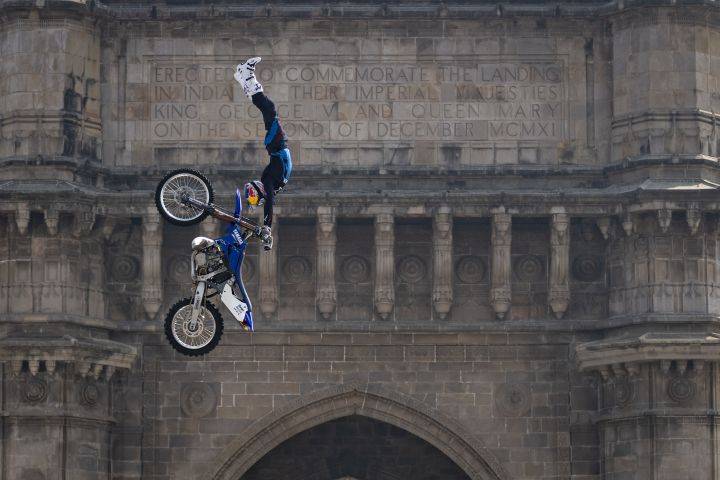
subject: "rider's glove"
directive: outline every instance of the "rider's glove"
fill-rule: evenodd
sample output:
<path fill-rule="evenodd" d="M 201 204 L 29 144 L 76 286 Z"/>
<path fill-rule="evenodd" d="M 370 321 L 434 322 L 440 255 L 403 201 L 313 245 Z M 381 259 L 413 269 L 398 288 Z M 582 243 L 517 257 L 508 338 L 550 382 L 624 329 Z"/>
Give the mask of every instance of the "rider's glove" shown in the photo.
<path fill-rule="evenodd" d="M 264 250 L 268 251 L 272 249 L 273 243 L 273 239 L 271 234 L 271 230 L 268 226 L 263 226 L 260 231 L 260 238 L 261 238 Z"/>

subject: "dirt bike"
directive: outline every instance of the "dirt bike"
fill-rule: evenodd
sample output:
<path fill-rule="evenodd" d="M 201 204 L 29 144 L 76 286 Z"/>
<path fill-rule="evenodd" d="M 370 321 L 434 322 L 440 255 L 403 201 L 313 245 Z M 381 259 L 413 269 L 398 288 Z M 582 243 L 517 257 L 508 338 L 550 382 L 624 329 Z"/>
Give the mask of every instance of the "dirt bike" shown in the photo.
<path fill-rule="evenodd" d="M 242 266 L 248 239 L 253 236 L 260 237 L 264 234 L 258 224 L 242 216 L 242 201 L 240 191 L 236 189 L 234 214 L 227 212 L 213 204 L 214 194 L 211 183 L 202 174 L 190 169 L 179 169 L 169 173 L 158 184 L 155 196 L 156 205 L 163 218 L 174 225 L 187 226 L 196 224 L 210 216 L 229 223 L 225 235 L 219 238 L 196 237 L 191 244 L 191 274 L 194 286 L 194 295 L 180 300 L 171 307 L 165 318 L 164 327 L 166 336 L 173 348 L 184 355 L 197 356 L 206 354 L 216 347 L 223 333 L 223 319 L 218 309 L 206 300 L 220 294 L 220 299 L 245 330 L 253 331 L 252 305 L 242 280 Z"/>

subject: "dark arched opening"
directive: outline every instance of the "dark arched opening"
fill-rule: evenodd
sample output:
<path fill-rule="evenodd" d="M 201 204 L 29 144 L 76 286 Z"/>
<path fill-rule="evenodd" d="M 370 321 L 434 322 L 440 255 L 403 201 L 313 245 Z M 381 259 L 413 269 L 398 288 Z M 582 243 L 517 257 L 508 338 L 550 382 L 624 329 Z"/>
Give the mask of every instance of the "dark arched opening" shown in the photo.
<path fill-rule="evenodd" d="M 301 480 L 333 480 L 347 477 L 361 480 L 399 480 L 403 479 L 426 480 L 466 480 L 470 478 L 453 461 L 431 444 L 407 431 L 385 422 L 358 415 L 352 415 L 326 422 L 304 431 L 288 439 L 269 452 L 242 476 L 242 480 L 292 479 Z"/>

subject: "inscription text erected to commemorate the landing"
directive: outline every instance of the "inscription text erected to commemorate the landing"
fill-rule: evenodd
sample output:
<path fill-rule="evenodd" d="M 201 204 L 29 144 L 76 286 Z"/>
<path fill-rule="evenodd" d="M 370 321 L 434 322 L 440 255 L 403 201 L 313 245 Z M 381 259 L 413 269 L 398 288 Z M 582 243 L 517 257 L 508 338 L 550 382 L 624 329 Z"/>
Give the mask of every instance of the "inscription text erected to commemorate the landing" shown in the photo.
<path fill-rule="evenodd" d="M 507 140 L 554 142 L 565 138 L 566 106 L 565 74 L 562 61 L 514 60 L 483 61 L 458 65 L 376 64 L 334 65 L 316 64 L 275 64 L 263 62 L 256 73 L 275 102 L 285 130 L 293 140 L 312 140 L 337 142 L 430 140 L 461 142 L 487 142 Z M 212 141 L 233 142 L 256 141 L 265 134 L 259 111 L 247 100 L 233 79 L 233 66 L 217 64 L 171 64 L 151 63 L 149 71 L 151 139 L 157 142 Z"/>

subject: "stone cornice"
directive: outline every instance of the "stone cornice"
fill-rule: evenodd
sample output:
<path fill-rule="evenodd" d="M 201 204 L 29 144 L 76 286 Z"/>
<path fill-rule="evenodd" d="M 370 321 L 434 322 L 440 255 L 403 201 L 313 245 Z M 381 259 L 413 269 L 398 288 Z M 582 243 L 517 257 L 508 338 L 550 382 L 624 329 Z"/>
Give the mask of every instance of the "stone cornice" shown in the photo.
<path fill-rule="evenodd" d="M 0 340 L 0 362 L 8 362 L 14 374 L 18 374 L 27 364 L 28 369 L 32 375 L 36 375 L 42 365 L 51 375 L 55 370 L 58 362 L 73 365 L 77 373 L 84 376 L 92 376 L 97 378 L 103 373 L 106 378 L 110 378 L 116 369 L 128 369 L 132 366 L 137 354 L 136 348 L 125 344 L 109 340 L 88 338 L 76 338 L 69 335 L 61 337 L 7 337 Z"/>
<path fill-rule="evenodd" d="M 140 5 L 121 1 L 98 2 L 90 0 L 47 0 L 40 2 L 33 0 L 1 0 L 0 13 L 10 14 L 14 11 L 30 10 L 43 11 L 63 11 L 113 20 L 186 20 L 260 17 L 265 18 L 364 18 L 405 19 L 409 18 L 444 19 L 481 19 L 525 16 L 551 18 L 556 17 L 594 18 L 647 7 L 694 7 L 719 8 L 714 0 L 620 0 L 588 2 L 548 2 L 544 4 L 517 2 L 480 2 L 468 3 L 456 1 L 444 1 L 401 3 L 370 1 L 334 4 L 320 1 L 293 2 L 289 1 L 225 4 L 221 5 L 203 4 L 168 5 L 164 2 L 144 2 Z"/>
<path fill-rule="evenodd" d="M 623 365 L 661 361 L 684 360 L 715 362 L 720 361 L 720 333 L 646 333 L 637 337 L 626 337 L 614 339 L 606 339 L 580 344 L 576 348 L 576 357 L 581 371 L 606 369 L 613 365 Z"/>

